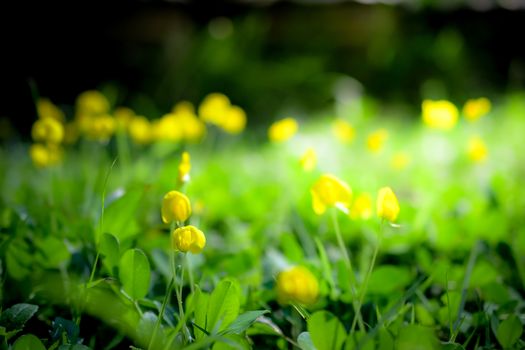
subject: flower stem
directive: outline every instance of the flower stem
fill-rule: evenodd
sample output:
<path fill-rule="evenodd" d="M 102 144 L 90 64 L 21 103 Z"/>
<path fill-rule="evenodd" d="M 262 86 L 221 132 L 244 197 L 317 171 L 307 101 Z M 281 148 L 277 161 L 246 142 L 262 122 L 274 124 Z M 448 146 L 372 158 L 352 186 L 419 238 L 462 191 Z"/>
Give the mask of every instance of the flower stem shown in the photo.
<path fill-rule="evenodd" d="M 175 282 L 172 276 L 168 285 L 166 293 L 164 297 L 160 312 L 154 327 L 150 341 L 148 345 L 148 350 L 152 348 L 151 347 L 153 343 L 157 333 L 158 327 L 159 327 L 164 315 L 165 309 L 174 285 L 176 283 Z"/>
<path fill-rule="evenodd" d="M 336 235 L 337 240 L 344 259 L 348 274 L 350 275 L 350 291 L 352 298 L 352 304 L 354 309 L 355 315 L 359 324 L 359 328 L 364 332 L 364 326 L 360 312 L 359 308 L 357 306 L 356 300 L 357 296 L 354 288 L 355 284 L 355 275 L 353 270 L 351 261 L 344 242 L 342 237 L 337 219 L 337 212 L 334 210 L 332 210 L 332 219 Z"/>
<path fill-rule="evenodd" d="M 378 253 L 381 243 L 383 232 L 384 220 L 381 220 L 377 244 L 376 243 L 372 258 L 369 268 L 367 271 L 362 287 L 359 294 L 358 306 L 359 314 L 360 312 L 367 289 L 370 277 L 373 270 Z M 357 313 L 354 317 L 351 328 L 350 333 L 352 335 L 355 329 L 356 324 L 357 320 Z"/>

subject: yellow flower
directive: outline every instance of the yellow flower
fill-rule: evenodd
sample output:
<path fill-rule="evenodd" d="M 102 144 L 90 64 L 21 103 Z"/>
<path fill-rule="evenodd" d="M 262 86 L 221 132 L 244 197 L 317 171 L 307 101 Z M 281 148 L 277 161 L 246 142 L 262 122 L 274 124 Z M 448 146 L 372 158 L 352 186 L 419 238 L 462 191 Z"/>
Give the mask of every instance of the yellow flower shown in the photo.
<path fill-rule="evenodd" d="M 51 118 L 63 123 L 65 119 L 64 114 L 60 109 L 47 98 L 40 98 L 37 102 L 37 110 L 39 118 Z"/>
<path fill-rule="evenodd" d="M 178 114 L 180 113 L 195 114 L 195 109 L 192 103 L 188 101 L 180 101 L 182 102 L 178 102 L 172 109 L 172 113 Z"/>
<path fill-rule="evenodd" d="M 185 151 L 185 152 L 182 153 L 182 158 L 178 168 L 179 181 L 183 183 L 189 181 L 190 177 L 189 172 L 190 174 L 191 166 L 190 157 L 189 153 Z"/>
<path fill-rule="evenodd" d="M 30 156 L 35 166 L 42 168 L 50 166 L 57 164 L 61 161 L 63 155 L 63 151 L 59 146 L 52 144 L 45 145 L 41 144 L 32 144 L 29 150 Z"/>
<path fill-rule="evenodd" d="M 456 125 L 458 118 L 459 113 L 457 107 L 452 103 L 446 100 L 440 100 L 436 101 L 428 100 L 424 100 L 422 104 L 422 117 L 425 124 L 432 128 L 447 130 L 452 128 Z"/>
<path fill-rule="evenodd" d="M 292 302 L 296 302 L 307 306 L 315 304 L 319 295 L 319 284 L 316 277 L 306 268 L 301 266 L 295 266 L 279 273 L 277 277 L 277 285 L 278 301 L 282 304 L 286 304 Z"/>
<path fill-rule="evenodd" d="M 316 168 L 317 162 L 317 156 L 315 150 L 312 148 L 308 148 L 304 154 L 302 156 L 300 160 L 300 163 L 303 169 L 307 172 L 309 172 Z"/>
<path fill-rule="evenodd" d="M 182 140 L 189 142 L 197 142 L 201 140 L 204 136 L 206 132 L 206 127 L 205 123 L 198 119 L 193 110 L 193 106 L 188 102 L 187 103 L 181 102 L 174 107 L 173 111 L 176 123 L 180 129 Z"/>
<path fill-rule="evenodd" d="M 98 91 L 94 90 L 82 92 L 77 98 L 77 111 L 82 114 L 89 114 L 93 115 L 100 114 L 106 114 L 109 110 L 109 102 L 103 94 Z"/>
<path fill-rule="evenodd" d="M 366 220 L 370 218 L 372 214 L 372 197 L 367 193 L 361 193 L 355 200 L 352 205 L 350 212 L 350 217 L 354 220 L 358 219 Z"/>
<path fill-rule="evenodd" d="M 57 120 L 53 118 L 43 118 L 38 120 L 33 124 L 32 131 L 32 136 L 35 141 L 39 141 L 53 144 L 57 144 L 61 143 L 64 137 L 64 128 L 62 124 Z"/>
<path fill-rule="evenodd" d="M 185 253 L 189 251 L 194 254 L 197 254 L 201 252 L 205 246 L 206 242 L 206 238 L 203 232 L 192 225 L 187 226 L 179 227 L 172 232 L 172 245 L 173 249 L 180 251 Z"/>
<path fill-rule="evenodd" d="M 332 130 L 334 134 L 339 141 L 343 143 L 348 143 L 352 141 L 354 139 L 355 135 L 355 130 L 353 126 L 348 122 L 343 119 L 339 118 L 333 122 L 332 126 Z"/>
<path fill-rule="evenodd" d="M 127 107 L 119 107 L 117 108 L 116 108 L 113 114 L 116 121 L 117 127 L 120 130 L 127 130 L 129 125 L 135 114 L 133 110 Z"/>
<path fill-rule="evenodd" d="M 184 194 L 180 192 L 176 191 L 170 191 L 164 196 L 162 204 L 161 213 L 162 219 L 164 223 L 170 223 L 174 221 L 179 222 L 183 222 L 187 220 L 191 214 L 191 205 L 188 197 Z"/>
<path fill-rule="evenodd" d="M 298 129 L 298 124 L 296 120 L 292 118 L 284 118 L 284 119 L 274 122 L 270 127 L 268 131 L 268 136 L 271 142 L 282 142 L 287 140 L 293 137 L 296 133 Z"/>
<path fill-rule="evenodd" d="M 341 210 L 347 212 L 350 205 L 352 194 L 351 188 L 346 183 L 332 175 L 328 174 L 323 174 L 311 188 L 312 202 L 313 209 L 316 214 L 321 215 L 326 211 L 327 207 L 335 206 Z"/>
<path fill-rule="evenodd" d="M 150 123 L 148 119 L 143 116 L 134 116 L 130 122 L 128 127 L 128 131 L 131 138 L 135 143 L 140 144 L 146 144 L 150 142 L 152 138 L 152 128 Z"/>
<path fill-rule="evenodd" d="M 177 116 L 171 113 L 165 115 L 159 119 L 154 121 L 152 125 L 153 133 L 155 139 L 159 141 L 165 141 L 176 142 L 182 139 L 182 130 L 177 122 Z"/>
<path fill-rule="evenodd" d="M 394 222 L 399 214 L 400 209 L 397 197 L 396 196 L 390 187 L 384 187 L 379 190 L 376 204 L 377 208 L 377 214 L 379 218 L 389 220 L 387 221 Z"/>
<path fill-rule="evenodd" d="M 200 118 L 205 122 L 212 123 L 212 124 L 221 125 L 230 107 L 230 102 L 227 96 L 223 94 L 217 93 L 212 93 L 207 95 L 200 105 L 198 113 Z"/>
<path fill-rule="evenodd" d="M 246 114 L 243 109 L 237 106 L 232 106 L 226 111 L 224 119 L 220 125 L 223 130 L 231 134 L 238 134 L 244 130 L 246 123 Z"/>
<path fill-rule="evenodd" d="M 390 163 L 392 168 L 396 170 L 402 170 L 407 167 L 407 166 L 410 162 L 410 158 L 408 154 L 404 152 L 398 152 L 393 155 L 393 156 Z"/>
<path fill-rule="evenodd" d="M 478 135 L 470 138 L 468 142 L 467 153 L 469 158 L 476 163 L 480 163 L 486 160 L 488 152 L 486 145 L 482 139 Z"/>
<path fill-rule="evenodd" d="M 100 115 L 88 117 L 88 121 L 86 122 L 84 131 L 87 137 L 96 140 L 103 141 L 107 141 L 114 134 L 116 127 L 116 122 L 114 118 L 110 115 L 104 114 L 105 115 Z"/>
<path fill-rule="evenodd" d="M 380 152 L 383 148 L 386 141 L 388 137 L 388 131 L 385 129 L 379 129 L 369 134 L 367 138 L 367 147 L 371 152 L 376 153 Z"/>
<path fill-rule="evenodd" d="M 463 108 L 463 114 L 467 120 L 473 122 L 477 120 L 483 116 L 489 113 L 491 109 L 491 103 L 489 99 L 485 98 L 480 98 L 476 99 L 469 99 L 465 104 Z"/>

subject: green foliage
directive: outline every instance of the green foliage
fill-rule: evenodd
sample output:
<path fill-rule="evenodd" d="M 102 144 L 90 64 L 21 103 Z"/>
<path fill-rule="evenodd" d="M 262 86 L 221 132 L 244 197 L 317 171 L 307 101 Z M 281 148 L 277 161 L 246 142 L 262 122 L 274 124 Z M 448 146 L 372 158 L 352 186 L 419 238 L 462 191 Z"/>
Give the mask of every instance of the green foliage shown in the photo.
<path fill-rule="evenodd" d="M 132 299 L 136 300 L 145 297 L 149 289 L 150 283 L 150 267 L 149 262 L 145 254 L 139 249 L 128 249 L 122 256 L 119 263 L 119 276 L 122 283 L 122 288 Z"/>
<path fill-rule="evenodd" d="M 19 337 L 13 345 L 13 350 L 43 350 L 47 349 L 45 347 L 40 340 L 40 339 L 35 336 L 31 334 L 27 334 L 20 337 Z"/>
<path fill-rule="evenodd" d="M 326 311 L 318 311 L 310 316 L 307 321 L 307 325 L 310 336 L 313 343 L 318 350 L 341 349 L 346 340 L 347 336 L 346 330 L 337 317 Z"/>
<path fill-rule="evenodd" d="M 0 326 L 4 327 L 7 331 L 16 330 L 22 329 L 27 321 L 39 310 L 37 305 L 22 303 L 21 304 L 17 304 L 3 311 L 0 316 Z"/>
<path fill-rule="evenodd" d="M 513 344 L 514 345 L 521 336 L 523 332 L 523 325 L 519 318 L 514 315 L 510 315 L 509 317 L 500 323 L 498 327 L 496 332 L 496 336 L 498 341 L 504 349 L 510 348 Z"/>

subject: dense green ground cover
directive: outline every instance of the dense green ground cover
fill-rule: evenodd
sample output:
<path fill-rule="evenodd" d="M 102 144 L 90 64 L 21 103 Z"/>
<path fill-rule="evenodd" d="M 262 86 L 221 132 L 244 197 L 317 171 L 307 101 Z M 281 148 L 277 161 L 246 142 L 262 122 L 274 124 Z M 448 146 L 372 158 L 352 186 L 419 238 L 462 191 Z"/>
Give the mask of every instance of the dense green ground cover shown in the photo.
<path fill-rule="evenodd" d="M 473 124 L 461 119 L 451 131 L 435 130 L 424 125 L 419 118 L 378 117 L 380 113 L 342 116 L 351 122 L 357 132 L 353 141 L 344 144 L 332 135 L 332 118 L 295 116 L 300 128 L 293 138 L 279 144 L 266 141 L 265 130 L 248 127 L 241 135 L 229 135 L 212 126 L 201 144 L 159 142 L 147 145 L 135 144 L 126 136 L 103 143 L 82 138 L 76 145 L 66 147 L 63 158 L 56 166 L 39 168 L 32 164 L 27 144 L 6 144 L 0 150 L 0 214 L 1 300 L 0 333 L 3 348 L 26 349 L 102 349 L 135 347 L 157 349 L 186 348 L 351 349 L 492 349 L 525 347 L 522 330 L 525 319 L 525 155 L 525 103 L 521 94 L 496 102 L 491 112 Z M 194 212 L 187 222 L 198 227 L 206 235 L 206 245 L 200 254 L 171 253 L 170 225 L 162 223 L 160 210 L 164 194 L 177 188 L 189 197 Z M 321 216 L 313 212 L 310 188 L 324 172 L 335 175 L 351 186 L 354 199 L 366 191 L 374 201 L 370 219 L 353 218 L 333 207 Z M 296 264 L 308 268 L 320 285 L 315 303 L 279 303 L 276 282 L 277 274 Z M 375 198 L 380 187 L 391 186 L 401 205 L 395 226 L 382 221 L 375 215 Z M 468 141 L 475 134 L 485 141 L 489 154 L 484 162 L 476 162 L 468 156 Z M 380 127 L 386 129 L 388 137 L 377 153 L 367 148 L 367 135 Z M 178 169 L 184 149 L 191 155 L 190 181 L 180 187 Z M 317 162 L 314 170 L 306 172 L 299 161 L 309 146 L 316 150 Z M 350 275 L 335 232 L 338 225 L 353 267 L 354 277 Z M 362 294 L 361 321 L 353 328 L 356 304 Z M 170 253 L 176 260 L 176 282 L 171 286 Z M 367 271 L 379 241 L 379 255 L 367 282 Z M 402 151 L 406 160 L 392 165 L 392 157 Z"/>

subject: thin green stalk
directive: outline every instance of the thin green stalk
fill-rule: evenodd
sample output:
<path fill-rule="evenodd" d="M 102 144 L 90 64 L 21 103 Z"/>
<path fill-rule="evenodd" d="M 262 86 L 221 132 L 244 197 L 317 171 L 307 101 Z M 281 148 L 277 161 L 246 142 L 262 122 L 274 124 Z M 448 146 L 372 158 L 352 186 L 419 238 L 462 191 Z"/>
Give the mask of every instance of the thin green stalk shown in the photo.
<path fill-rule="evenodd" d="M 169 282 L 166 293 L 164 297 L 160 312 L 154 327 L 150 341 L 148 345 L 148 350 L 152 348 L 151 347 L 155 338 L 162 319 L 163 319 L 165 310 L 175 282 L 173 278 Z"/>
<path fill-rule="evenodd" d="M 356 296 L 354 287 L 356 283 L 355 279 L 355 275 L 353 270 L 351 261 L 344 242 L 342 237 L 337 219 L 337 212 L 334 210 L 332 210 L 332 219 L 336 235 L 337 240 L 343 256 L 347 269 L 347 271 L 350 276 L 350 290 L 352 297 L 352 303 L 359 327 L 361 331 L 365 331 L 365 330 L 361 314 L 359 308 L 357 307 L 356 300 L 357 294 Z"/>
<path fill-rule="evenodd" d="M 375 247 L 370 265 L 365 276 L 364 282 L 359 294 L 358 306 L 357 307 L 359 314 L 360 314 L 365 295 L 367 290 L 370 277 L 374 267 L 381 243 L 383 234 L 384 220 L 381 220 L 380 228 L 379 231 L 378 240 Z M 356 313 L 353 320 L 350 332 L 351 337 L 355 329 L 358 314 Z"/>
<path fill-rule="evenodd" d="M 189 281 L 190 285 L 191 293 L 194 294 L 195 290 L 193 273 L 192 272 L 192 268 L 188 253 L 187 255 L 186 253 L 185 255 L 188 272 Z"/>

